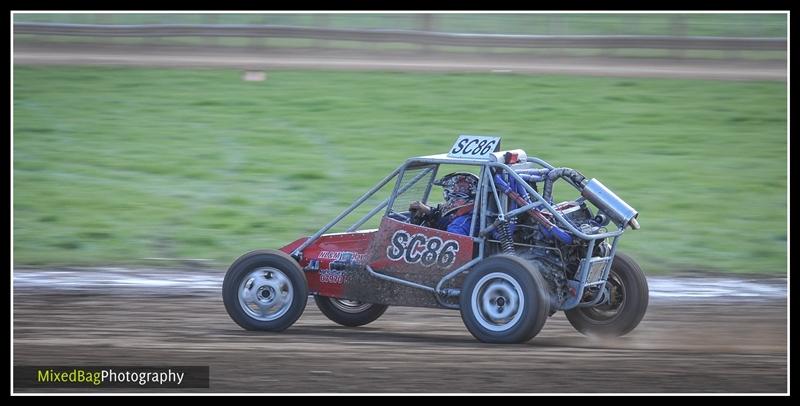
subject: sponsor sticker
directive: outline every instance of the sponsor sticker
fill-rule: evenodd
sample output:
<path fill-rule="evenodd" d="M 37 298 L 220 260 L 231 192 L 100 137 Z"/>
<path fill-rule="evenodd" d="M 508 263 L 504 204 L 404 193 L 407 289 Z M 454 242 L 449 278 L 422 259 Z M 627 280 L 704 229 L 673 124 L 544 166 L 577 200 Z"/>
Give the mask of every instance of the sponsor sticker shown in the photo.
<path fill-rule="evenodd" d="M 362 263 L 366 261 L 367 255 L 359 253 L 344 251 L 321 251 L 317 257 L 319 259 L 342 260 L 350 260 L 357 263 Z"/>
<path fill-rule="evenodd" d="M 341 285 L 344 281 L 344 272 L 340 271 L 332 270 L 324 270 L 320 272 L 319 279 L 321 283 L 333 284 L 337 284 Z"/>

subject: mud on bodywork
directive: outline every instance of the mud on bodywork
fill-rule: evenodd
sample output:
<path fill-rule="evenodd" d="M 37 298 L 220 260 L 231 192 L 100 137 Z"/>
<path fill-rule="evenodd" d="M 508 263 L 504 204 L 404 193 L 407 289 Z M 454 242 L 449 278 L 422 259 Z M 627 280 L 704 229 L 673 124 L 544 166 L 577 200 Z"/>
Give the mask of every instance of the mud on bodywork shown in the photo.
<path fill-rule="evenodd" d="M 377 272 L 432 287 L 449 272 L 461 266 L 473 258 L 473 242 L 469 237 L 405 223 L 389 218 L 383 218 L 379 229 L 353 233 L 323 235 L 305 250 L 299 262 L 306 274 L 310 293 L 339 298 L 381 304 L 432 307 L 440 307 L 432 293 L 383 280 L 370 275 L 364 265 L 369 265 Z M 283 247 L 282 251 L 290 253 L 307 239 L 303 238 Z"/>

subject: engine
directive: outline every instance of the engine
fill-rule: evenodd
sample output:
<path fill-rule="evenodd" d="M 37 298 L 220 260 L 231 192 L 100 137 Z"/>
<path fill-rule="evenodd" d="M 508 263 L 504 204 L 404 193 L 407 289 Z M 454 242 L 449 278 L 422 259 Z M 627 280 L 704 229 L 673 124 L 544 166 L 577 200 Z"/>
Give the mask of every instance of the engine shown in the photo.
<path fill-rule="evenodd" d="M 579 238 L 573 238 L 569 244 L 563 243 L 560 239 L 556 238 L 541 225 L 533 222 L 528 218 L 521 221 L 515 228 L 514 236 L 516 255 L 537 264 L 544 278 L 550 286 L 551 296 L 551 313 L 555 311 L 567 298 L 568 293 L 567 279 L 577 279 L 576 274 L 588 248 L 589 242 Z M 606 231 L 605 227 L 609 222 L 609 218 L 601 213 L 594 215 L 584 202 L 562 202 L 554 207 L 579 230 L 589 235 L 602 233 Z M 598 240 L 594 248 L 593 256 L 609 256 L 611 249 L 610 244 L 603 240 Z"/>
<path fill-rule="evenodd" d="M 533 208 L 518 214 L 514 218 L 504 219 L 497 217 L 491 227 L 494 245 L 489 250 L 519 256 L 537 265 L 551 289 L 551 311 L 558 309 L 567 299 L 569 293 L 568 280 L 580 280 L 578 273 L 583 260 L 586 256 L 592 240 L 579 234 L 594 235 L 607 233 L 606 226 L 613 221 L 619 228 L 630 227 L 638 230 L 638 212 L 617 196 L 596 179 L 587 179 L 578 171 L 568 168 L 517 169 L 518 176 L 538 193 L 537 182 L 543 182 L 542 199 L 552 205 L 553 184 L 563 178 L 582 194 L 577 199 L 553 205 L 554 209 L 580 233 L 572 232 L 548 210 Z M 518 181 L 500 173 L 494 173 L 493 179 L 498 191 L 507 196 L 510 210 L 530 204 L 531 200 L 527 191 Z M 611 245 L 604 239 L 595 239 L 591 257 L 610 257 Z M 591 203 L 598 210 L 595 215 L 587 203 Z M 584 293 L 590 295 L 597 293 L 588 288 Z M 588 277 L 600 277 L 590 273 Z"/>

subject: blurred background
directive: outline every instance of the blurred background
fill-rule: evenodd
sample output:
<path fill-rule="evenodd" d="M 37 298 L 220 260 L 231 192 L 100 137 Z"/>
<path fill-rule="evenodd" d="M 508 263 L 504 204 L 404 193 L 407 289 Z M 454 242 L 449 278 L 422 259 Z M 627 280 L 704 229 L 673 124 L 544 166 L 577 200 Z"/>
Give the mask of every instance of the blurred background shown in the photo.
<path fill-rule="evenodd" d="M 787 264 L 787 14 L 534 14 L 345 14 L 14 14 L 13 92 L 14 265 L 81 265 L 202 263 L 222 269 L 247 250 L 279 247 L 317 230 L 408 157 L 445 152 L 459 134 L 502 135 L 504 148 L 520 148 L 557 166 L 572 167 L 603 182 L 640 212 L 641 230 L 625 235 L 620 248 L 640 262 L 647 273 L 721 272 L 785 275 Z"/>

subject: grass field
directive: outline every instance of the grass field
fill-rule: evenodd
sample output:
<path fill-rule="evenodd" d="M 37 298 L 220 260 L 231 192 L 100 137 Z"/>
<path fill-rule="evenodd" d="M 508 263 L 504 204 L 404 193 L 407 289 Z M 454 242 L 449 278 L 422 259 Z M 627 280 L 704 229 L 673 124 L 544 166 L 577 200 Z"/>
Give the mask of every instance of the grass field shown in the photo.
<path fill-rule="evenodd" d="M 779 274 L 786 272 L 787 206 L 787 120 L 785 83 L 468 74 L 424 74 L 298 71 L 271 71 L 266 82 L 242 82 L 240 72 L 230 70 L 14 67 L 14 264 L 106 264 L 143 262 L 148 257 L 209 258 L 226 265 L 246 250 L 279 246 L 314 231 L 409 156 L 444 152 L 459 133 L 502 135 L 505 148 L 519 147 L 558 166 L 570 166 L 601 180 L 640 212 L 641 230 L 627 234 L 619 245 L 653 273 L 692 269 Z"/>

